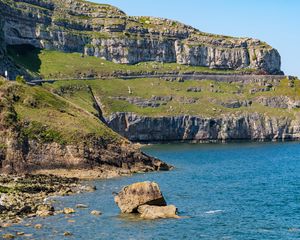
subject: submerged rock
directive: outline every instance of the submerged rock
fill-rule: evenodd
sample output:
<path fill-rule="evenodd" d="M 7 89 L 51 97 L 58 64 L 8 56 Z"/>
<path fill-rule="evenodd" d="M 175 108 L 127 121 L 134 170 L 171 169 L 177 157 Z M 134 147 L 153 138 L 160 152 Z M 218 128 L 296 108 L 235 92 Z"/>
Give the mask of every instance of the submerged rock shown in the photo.
<path fill-rule="evenodd" d="M 179 218 L 179 216 L 175 213 L 177 213 L 177 209 L 174 205 L 164 206 L 157 206 L 143 205 L 138 207 L 138 211 L 141 215 L 140 214 L 141 218 L 148 219 L 170 218 Z"/>
<path fill-rule="evenodd" d="M 102 215 L 102 213 L 100 211 L 94 210 L 92 212 L 91 210 L 91 215 L 98 216 Z"/>
<path fill-rule="evenodd" d="M 124 187 L 115 198 L 115 201 L 121 210 L 122 213 L 128 213 L 137 212 L 138 207 L 142 205 L 146 205 L 165 206 L 167 205 L 165 200 L 161 192 L 157 183 L 153 182 L 139 182 L 128 186 Z"/>
<path fill-rule="evenodd" d="M 41 229 L 42 228 L 42 224 L 37 224 L 33 227 L 37 229 Z"/>
<path fill-rule="evenodd" d="M 64 232 L 64 234 L 62 235 L 66 236 L 70 236 L 74 235 L 70 232 Z"/>

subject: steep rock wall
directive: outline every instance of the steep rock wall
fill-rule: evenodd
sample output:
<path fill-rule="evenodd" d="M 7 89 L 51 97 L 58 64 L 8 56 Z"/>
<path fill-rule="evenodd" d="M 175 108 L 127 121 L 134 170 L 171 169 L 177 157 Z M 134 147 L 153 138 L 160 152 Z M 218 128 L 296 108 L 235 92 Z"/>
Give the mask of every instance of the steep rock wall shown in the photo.
<path fill-rule="evenodd" d="M 145 17 L 130 17 L 118 9 L 108 5 L 99 5 L 81 1 L 71 0 L 49 0 L 45 1 L 27 0 L 0 0 L 0 10 L 4 20 L 3 29 L 6 43 L 11 45 L 20 44 L 29 44 L 39 48 L 54 49 L 69 52 L 79 52 L 103 58 L 118 63 L 132 64 L 147 61 L 174 62 L 191 65 L 222 69 L 237 69 L 246 68 L 259 69 L 266 73 L 273 74 L 281 73 L 281 60 L 278 51 L 270 46 L 258 40 L 247 38 L 237 38 L 208 34 L 178 22 L 165 19 Z"/>
<path fill-rule="evenodd" d="M 287 117 L 270 117 L 256 113 L 243 114 L 238 116 L 234 115 L 223 115 L 217 118 L 204 118 L 196 116 L 153 117 L 145 117 L 130 113 L 114 113 L 107 120 L 110 127 L 114 130 L 132 141 L 143 142 L 170 141 L 178 141 L 185 140 L 190 141 L 194 140 L 199 141 L 216 141 L 239 140 L 284 140 L 293 139 L 295 140 L 300 138 L 300 123 L 299 119 L 292 120 Z"/>

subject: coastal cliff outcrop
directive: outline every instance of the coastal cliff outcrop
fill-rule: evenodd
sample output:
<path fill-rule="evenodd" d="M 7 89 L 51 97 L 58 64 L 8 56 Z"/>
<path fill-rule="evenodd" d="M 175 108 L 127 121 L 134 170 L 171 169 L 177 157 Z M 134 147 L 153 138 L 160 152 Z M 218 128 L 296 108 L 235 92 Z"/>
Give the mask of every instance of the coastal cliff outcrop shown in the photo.
<path fill-rule="evenodd" d="M 206 67 L 217 69 L 253 69 L 265 74 L 281 74 L 281 60 L 278 51 L 260 40 L 248 38 L 237 38 L 204 33 L 194 28 L 172 20 L 148 17 L 130 17 L 120 10 L 109 5 L 92 3 L 75 0 L 49 0 L 45 1 L 29 0 L 0 0 L 0 12 L 3 19 L 3 28 L 5 45 L 29 45 L 38 48 L 57 50 L 67 52 L 79 52 L 87 55 L 94 56 L 118 63 L 131 64 L 148 61 L 154 61 Z"/>
<path fill-rule="evenodd" d="M 29 173 L 41 170 L 68 169 L 67 171 L 74 169 L 84 171 L 95 170 L 96 175 L 89 177 L 110 177 L 110 173 L 114 176 L 142 172 L 163 170 L 167 170 L 171 167 L 159 160 L 146 155 L 128 141 L 112 131 L 108 127 L 101 123 L 100 119 L 71 104 L 40 88 L 33 88 L 20 84 L 0 80 L 0 172 L 5 173 Z M 47 123 L 43 118 L 49 120 Z M 73 127 L 71 121 L 75 122 Z"/>
<path fill-rule="evenodd" d="M 242 140 L 255 140 L 259 141 L 268 140 L 295 140 L 300 139 L 300 119 L 293 119 L 284 116 L 272 117 L 263 114 L 255 113 L 250 113 L 238 115 L 230 114 L 223 114 L 218 117 L 209 117 L 190 116 L 150 117 L 139 116 L 133 113 L 113 113 L 107 120 L 110 127 L 114 130 L 132 141 L 143 142 L 186 141 L 219 141 Z"/>

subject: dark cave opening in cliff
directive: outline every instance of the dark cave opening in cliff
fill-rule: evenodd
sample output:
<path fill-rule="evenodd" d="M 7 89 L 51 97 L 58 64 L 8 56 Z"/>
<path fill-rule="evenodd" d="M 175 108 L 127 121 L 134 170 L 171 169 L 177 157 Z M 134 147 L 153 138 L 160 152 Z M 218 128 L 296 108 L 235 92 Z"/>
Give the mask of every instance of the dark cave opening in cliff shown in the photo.
<path fill-rule="evenodd" d="M 14 60 L 14 62 L 18 64 L 19 66 L 24 68 L 32 72 L 37 73 L 40 71 L 41 63 L 41 59 L 40 61 L 39 54 L 41 53 L 41 49 L 35 47 L 29 44 L 22 44 L 18 45 L 8 45 L 7 48 L 8 55 Z"/>

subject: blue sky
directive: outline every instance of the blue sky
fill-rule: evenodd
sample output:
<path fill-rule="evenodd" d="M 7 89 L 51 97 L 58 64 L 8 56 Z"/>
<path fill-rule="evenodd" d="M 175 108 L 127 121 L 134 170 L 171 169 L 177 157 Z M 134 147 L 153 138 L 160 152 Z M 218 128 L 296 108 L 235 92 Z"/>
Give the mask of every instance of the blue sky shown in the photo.
<path fill-rule="evenodd" d="M 300 76 L 300 0 L 250 0 L 246 1 L 242 0 L 151 0 L 93 0 L 94 2 L 111 4 L 118 7 L 124 11 L 129 15 L 138 16 L 154 16 L 174 19 L 193 26 L 202 31 L 207 32 L 242 37 L 251 37 L 260 39 L 267 42 L 274 47 L 280 52 L 282 59 L 282 69 L 286 74 Z"/>

